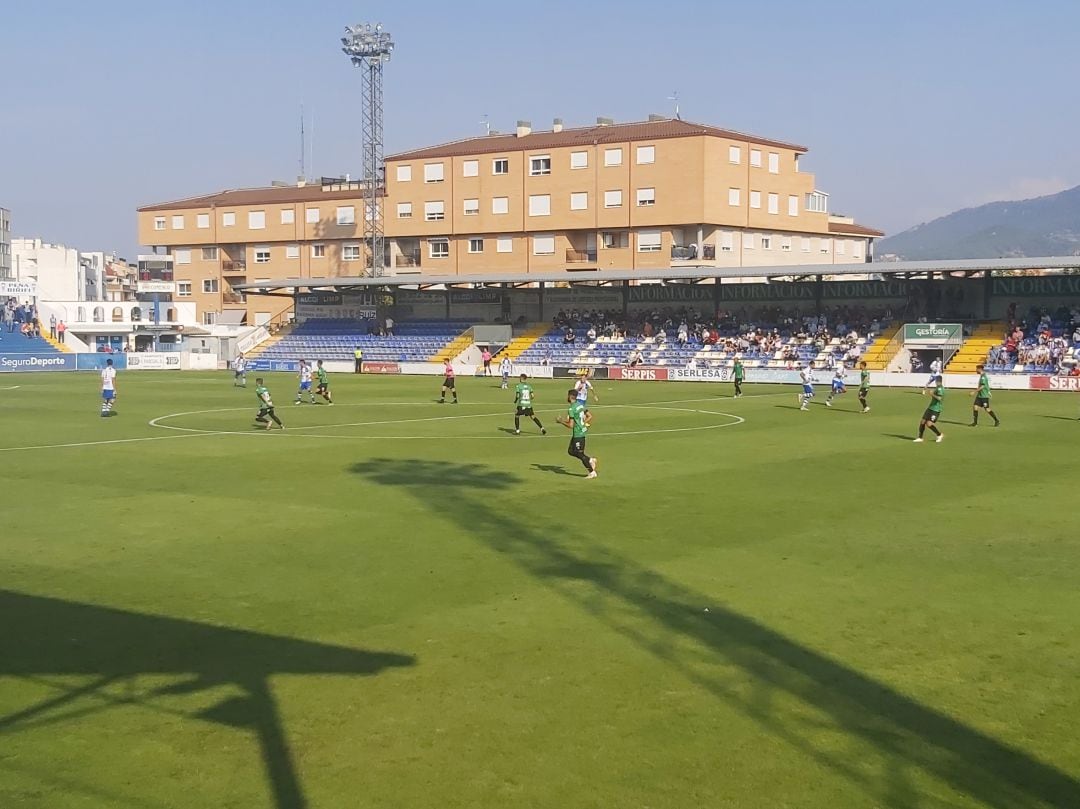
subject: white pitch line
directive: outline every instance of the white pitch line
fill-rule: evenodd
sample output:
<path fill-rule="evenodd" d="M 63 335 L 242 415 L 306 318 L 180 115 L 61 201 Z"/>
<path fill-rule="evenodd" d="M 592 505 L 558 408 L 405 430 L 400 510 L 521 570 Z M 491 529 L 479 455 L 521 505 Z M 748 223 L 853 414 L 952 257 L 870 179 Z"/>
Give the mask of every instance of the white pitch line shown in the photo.
<path fill-rule="evenodd" d="M 206 433 L 199 432 L 180 435 L 153 436 L 95 441 L 66 443 L 45 445 L 35 445 L 12 447 L 0 447 L 0 452 L 8 452 L 60 448 L 71 448 L 93 446 L 156 441 L 171 439 L 203 437 Z M 216 434 L 245 434 L 243 433 L 235 433 L 217 432 Z"/>

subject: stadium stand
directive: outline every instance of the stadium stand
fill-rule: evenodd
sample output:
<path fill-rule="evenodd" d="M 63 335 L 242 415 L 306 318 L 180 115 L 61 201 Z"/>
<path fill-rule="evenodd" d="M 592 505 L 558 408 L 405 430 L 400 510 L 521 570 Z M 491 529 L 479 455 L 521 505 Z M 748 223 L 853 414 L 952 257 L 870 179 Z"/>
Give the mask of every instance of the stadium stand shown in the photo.
<path fill-rule="evenodd" d="M 373 320 L 334 319 L 325 318 L 308 320 L 294 327 L 291 332 L 263 350 L 253 352 L 252 359 L 273 360 L 295 360 L 300 358 L 334 360 L 352 360 L 354 349 L 358 346 L 364 351 L 364 361 L 405 362 L 427 362 L 469 327 L 470 323 L 462 321 L 424 321 L 400 322 L 395 327 L 393 336 L 379 336 Z"/>
<path fill-rule="evenodd" d="M 1007 324 L 989 328 L 973 353 L 985 362 L 987 370 L 992 373 L 1037 374 L 1065 374 L 1080 375 L 1080 304 L 1060 307 L 1052 312 L 1046 309 L 1033 308 L 1023 320 L 1013 319 Z"/>
<path fill-rule="evenodd" d="M 36 318 L 36 313 L 32 307 L 19 307 L 13 298 L 0 302 L 0 350 L 9 353 L 48 354 L 60 354 L 61 350 L 58 345 L 43 335 L 48 333 Z M 30 331 L 23 331 L 29 327 Z"/>

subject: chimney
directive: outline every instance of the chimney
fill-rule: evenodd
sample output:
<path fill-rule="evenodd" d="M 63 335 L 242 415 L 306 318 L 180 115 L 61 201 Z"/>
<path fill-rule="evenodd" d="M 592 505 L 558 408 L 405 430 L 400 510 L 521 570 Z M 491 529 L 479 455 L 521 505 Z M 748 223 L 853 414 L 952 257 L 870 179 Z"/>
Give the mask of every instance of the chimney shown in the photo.
<path fill-rule="evenodd" d="M 530 121 L 520 120 L 517 123 L 516 136 L 520 138 L 529 135 L 533 129 Z"/>
<path fill-rule="evenodd" d="M 304 176 L 301 175 L 297 177 L 297 188 L 301 188 L 305 187 L 307 182 Z"/>
<path fill-rule="evenodd" d="M 562 118 L 554 118 L 553 125 L 552 129 L 553 133 L 558 133 L 562 132 L 564 127 L 564 123 Z"/>
<path fill-rule="evenodd" d="M 651 114 L 647 117 L 649 122 L 659 122 L 667 120 L 665 116 L 658 114 Z"/>
<path fill-rule="evenodd" d="M 597 125 L 603 127 L 610 126 L 614 124 L 614 120 L 612 118 L 604 117 L 597 117 L 596 122 Z"/>

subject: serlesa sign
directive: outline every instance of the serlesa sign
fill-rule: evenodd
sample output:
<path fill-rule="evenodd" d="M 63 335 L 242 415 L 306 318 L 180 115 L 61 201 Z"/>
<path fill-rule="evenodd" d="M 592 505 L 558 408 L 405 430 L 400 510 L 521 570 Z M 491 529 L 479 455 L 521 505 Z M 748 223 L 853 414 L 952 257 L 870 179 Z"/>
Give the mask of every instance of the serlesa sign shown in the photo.
<path fill-rule="evenodd" d="M 940 345 L 962 336 L 962 326 L 958 324 L 938 324 L 916 323 L 904 325 L 904 344 Z"/>

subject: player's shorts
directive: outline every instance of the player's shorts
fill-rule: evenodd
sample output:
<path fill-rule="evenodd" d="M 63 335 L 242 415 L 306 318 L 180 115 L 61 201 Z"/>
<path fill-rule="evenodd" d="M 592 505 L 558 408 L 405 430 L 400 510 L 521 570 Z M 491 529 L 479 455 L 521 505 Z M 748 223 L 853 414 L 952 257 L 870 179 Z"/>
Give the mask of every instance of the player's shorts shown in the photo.
<path fill-rule="evenodd" d="M 585 448 L 585 443 L 586 439 L 583 437 L 572 437 L 568 449 L 568 454 L 575 457 L 584 454 Z"/>
<path fill-rule="evenodd" d="M 110 401 L 115 399 L 115 390 L 107 389 L 102 391 L 102 398 L 106 401 Z"/>
<path fill-rule="evenodd" d="M 840 381 L 834 381 L 832 384 L 832 392 L 846 392 L 846 387 L 844 383 Z"/>
<path fill-rule="evenodd" d="M 867 387 L 860 387 L 858 392 L 860 397 L 866 397 L 871 389 Z"/>
<path fill-rule="evenodd" d="M 516 416 L 523 416 L 534 417 L 534 409 L 531 405 L 527 407 L 517 407 L 516 412 Z"/>
<path fill-rule="evenodd" d="M 930 423 L 936 423 L 941 414 L 937 412 L 927 409 L 923 415 L 923 421 Z"/>
<path fill-rule="evenodd" d="M 941 374 L 931 375 L 929 382 L 926 384 L 933 384 L 942 382 L 943 378 Z"/>
<path fill-rule="evenodd" d="M 455 377 L 444 377 L 443 387 L 449 389 L 455 389 Z"/>
<path fill-rule="evenodd" d="M 485 369 L 489 369 L 491 365 L 491 360 L 487 360 L 483 362 Z"/>
<path fill-rule="evenodd" d="M 310 381 L 300 382 L 299 390 L 303 391 L 310 390 L 312 384 Z"/>
<path fill-rule="evenodd" d="M 329 389 L 329 383 L 320 383 L 316 389 L 318 393 L 326 393 Z"/>
<path fill-rule="evenodd" d="M 803 384 L 803 393 L 807 395 L 813 395 L 814 391 L 812 385 L 808 384 Z"/>
<path fill-rule="evenodd" d="M 990 405 L 990 401 L 989 397 L 976 397 L 974 401 L 974 406 L 988 408 Z"/>
<path fill-rule="evenodd" d="M 234 373 L 234 377 L 238 378 L 242 377 L 246 372 L 245 370 L 237 369 Z"/>

